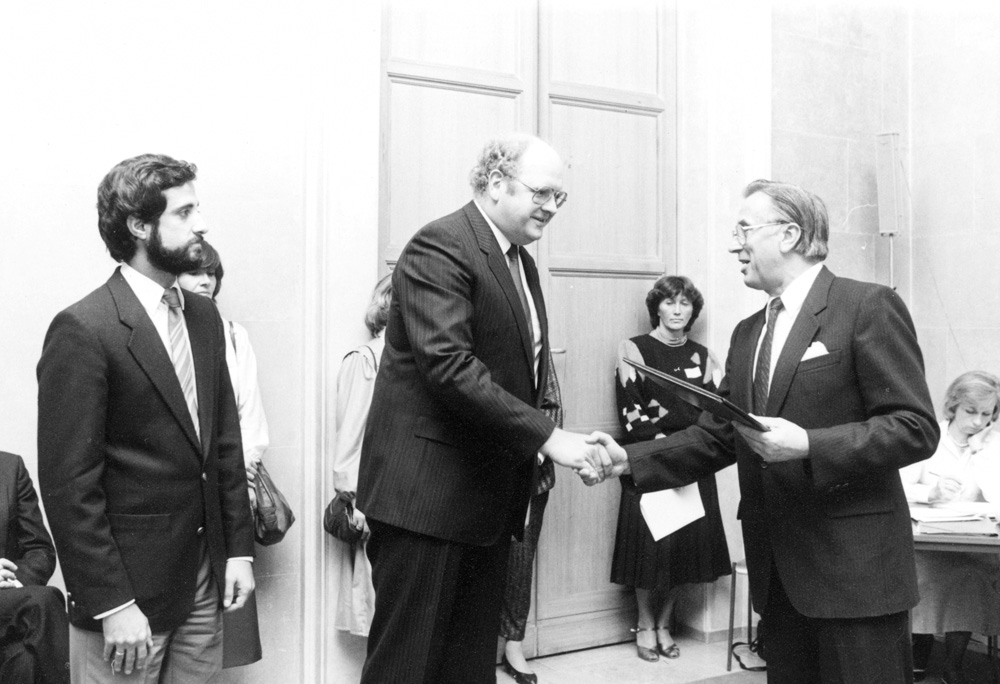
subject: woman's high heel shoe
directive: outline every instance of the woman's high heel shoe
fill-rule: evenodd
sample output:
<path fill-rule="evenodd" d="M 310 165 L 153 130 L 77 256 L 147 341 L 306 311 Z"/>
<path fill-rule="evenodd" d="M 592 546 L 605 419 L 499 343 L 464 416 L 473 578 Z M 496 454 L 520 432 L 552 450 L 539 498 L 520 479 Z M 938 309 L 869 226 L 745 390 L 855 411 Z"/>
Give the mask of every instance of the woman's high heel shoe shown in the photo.
<path fill-rule="evenodd" d="M 659 656 L 656 649 L 644 647 L 638 644 L 638 634 L 642 632 L 649 632 L 655 630 L 652 628 L 646 628 L 636 627 L 629 630 L 636 635 L 637 639 L 636 646 L 638 658 L 648 662 L 655 662 L 659 660 Z"/>
<path fill-rule="evenodd" d="M 672 637 L 669 632 L 668 628 L 656 628 L 657 638 L 657 650 L 659 654 L 669 659 L 677 659 L 680 655 L 680 650 L 678 645 L 674 643 Z M 661 632 L 665 633 L 671 640 L 672 643 L 668 646 L 664 646 L 660 637 Z"/>
<path fill-rule="evenodd" d="M 511 664 L 506 655 L 504 652 L 501 663 L 504 670 L 517 684 L 537 684 L 538 679 L 536 673 L 528 673 L 519 671 Z"/>

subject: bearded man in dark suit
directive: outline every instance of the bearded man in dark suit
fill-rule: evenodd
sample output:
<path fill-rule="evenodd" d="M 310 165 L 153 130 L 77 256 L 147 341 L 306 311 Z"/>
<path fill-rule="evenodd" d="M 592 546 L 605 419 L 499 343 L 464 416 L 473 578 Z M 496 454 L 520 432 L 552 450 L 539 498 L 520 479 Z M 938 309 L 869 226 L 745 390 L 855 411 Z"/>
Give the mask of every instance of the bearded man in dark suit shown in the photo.
<path fill-rule="evenodd" d="M 768 293 L 768 306 L 735 327 L 720 394 L 757 417 L 770 430 L 763 432 L 702 416 L 698 424 L 664 439 L 616 449 L 606 436 L 600 437 L 618 463 L 615 473 L 630 472 L 643 492 L 689 484 L 736 461 L 742 497 L 737 514 L 742 522 L 753 604 L 763 618 L 769 684 L 893 684 L 913 681 L 908 612 L 918 601 L 911 524 L 898 469 L 931 456 L 940 438 L 913 324 L 902 299 L 891 288 L 834 276 L 821 262 L 827 255 L 828 219 L 823 200 L 797 186 L 761 180 L 747 185 L 729 251 L 738 257 L 746 286 Z"/>
<path fill-rule="evenodd" d="M 99 229 L 112 257 L 122 263 L 105 284 L 56 316 L 48 331 L 37 370 L 39 386 L 39 468 L 41 489 L 69 594 L 71 673 L 73 682 L 115 682 L 120 680 L 207 682 L 217 676 L 222 664 L 222 608 L 239 609 L 254 587 L 252 564 L 254 541 L 236 405 L 225 360 L 225 331 L 212 301 L 179 290 L 176 275 L 198 268 L 205 225 L 194 186 L 196 166 L 161 155 L 143 155 L 121 162 L 106 175 L 98 190 Z"/>
<path fill-rule="evenodd" d="M 372 563 L 376 603 L 362 683 L 493 684 L 500 606 L 510 538 L 523 534 L 527 506 L 542 453 L 558 464 L 589 472 L 608 455 L 579 435 L 562 431 L 540 409 L 549 368 L 547 319 L 537 271 L 524 246 L 537 240 L 565 200 L 562 159 L 551 147 L 534 137 L 516 135 L 487 143 L 470 177 L 475 198 L 459 210 L 420 229 L 403 250 L 393 274 L 393 294 L 381 367 L 377 378 L 361 456 L 357 505 L 365 514 L 372 532 L 368 550 Z"/>
<path fill-rule="evenodd" d="M 0 451 L 0 682 L 15 684 L 64 684 L 69 681 L 68 660 L 68 627 L 63 594 L 58 588 L 46 586 L 56 567 L 56 555 L 51 538 L 45 526 L 31 479 L 21 457 Z"/>

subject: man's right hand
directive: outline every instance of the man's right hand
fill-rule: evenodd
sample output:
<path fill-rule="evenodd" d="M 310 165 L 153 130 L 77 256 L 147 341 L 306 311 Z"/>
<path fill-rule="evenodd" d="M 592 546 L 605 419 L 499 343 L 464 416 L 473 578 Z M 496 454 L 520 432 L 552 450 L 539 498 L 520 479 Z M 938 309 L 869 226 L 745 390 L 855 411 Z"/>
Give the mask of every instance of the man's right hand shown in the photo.
<path fill-rule="evenodd" d="M 147 618 L 136 603 L 103 618 L 104 649 L 103 654 L 104 661 L 110 661 L 113 672 L 121 671 L 127 675 L 132 673 L 133 669 L 145 669 L 147 658 L 153 647 L 152 635 Z"/>
<path fill-rule="evenodd" d="M 586 442 L 600 445 L 608 456 L 611 466 L 606 466 L 601 479 L 587 478 L 583 472 L 580 477 L 589 487 L 607 478 L 617 478 L 624 474 L 630 474 L 630 463 L 624 449 L 607 433 L 596 431 L 586 438 Z"/>
<path fill-rule="evenodd" d="M 589 442 L 586 435 L 570 432 L 556 428 L 539 450 L 542 455 L 551 459 L 554 463 L 574 470 L 584 481 L 589 483 L 603 481 L 612 466 L 611 460 L 603 446 L 595 442 Z"/>

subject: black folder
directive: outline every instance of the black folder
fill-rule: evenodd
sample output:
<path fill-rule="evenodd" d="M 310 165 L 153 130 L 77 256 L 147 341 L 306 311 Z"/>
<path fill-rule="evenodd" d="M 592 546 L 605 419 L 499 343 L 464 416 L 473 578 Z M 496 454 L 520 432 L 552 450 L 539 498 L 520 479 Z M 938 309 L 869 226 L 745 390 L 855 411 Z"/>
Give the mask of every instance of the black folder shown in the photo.
<path fill-rule="evenodd" d="M 669 390 L 681 399 L 697 408 L 711 413 L 722 420 L 739 423 L 757 431 L 765 432 L 770 429 L 758 421 L 754 417 L 727 400 L 702 388 L 655 369 L 633 361 L 627 358 L 623 360 L 653 381 Z"/>

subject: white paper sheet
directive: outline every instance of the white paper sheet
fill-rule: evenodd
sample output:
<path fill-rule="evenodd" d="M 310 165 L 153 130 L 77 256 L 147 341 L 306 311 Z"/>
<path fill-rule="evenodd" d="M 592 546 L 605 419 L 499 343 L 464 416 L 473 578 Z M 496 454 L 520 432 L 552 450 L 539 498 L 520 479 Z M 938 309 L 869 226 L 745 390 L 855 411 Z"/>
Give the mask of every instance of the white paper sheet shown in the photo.
<path fill-rule="evenodd" d="M 704 517 L 704 511 L 697 482 L 683 487 L 642 494 L 640 501 L 640 509 L 644 519 L 653 537 L 657 541 L 698 519 Z"/>

